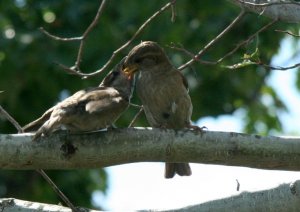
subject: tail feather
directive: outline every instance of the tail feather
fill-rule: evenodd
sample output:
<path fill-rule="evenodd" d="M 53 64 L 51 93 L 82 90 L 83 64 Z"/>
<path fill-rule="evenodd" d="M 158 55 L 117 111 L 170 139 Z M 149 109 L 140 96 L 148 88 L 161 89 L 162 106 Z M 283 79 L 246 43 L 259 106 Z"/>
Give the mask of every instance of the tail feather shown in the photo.
<path fill-rule="evenodd" d="M 30 123 L 26 125 L 22 128 L 24 132 L 33 132 L 38 130 L 50 117 L 53 110 L 53 107 L 51 108 L 44 113 L 41 117 Z"/>
<path fill-rule="evenodd" d="M 181 176 L 190 176 L 192 173 L 191 169 L 188 163 L 166 163 L 165 166 L 165 178 L 172 178 L 177 174 Z"/>

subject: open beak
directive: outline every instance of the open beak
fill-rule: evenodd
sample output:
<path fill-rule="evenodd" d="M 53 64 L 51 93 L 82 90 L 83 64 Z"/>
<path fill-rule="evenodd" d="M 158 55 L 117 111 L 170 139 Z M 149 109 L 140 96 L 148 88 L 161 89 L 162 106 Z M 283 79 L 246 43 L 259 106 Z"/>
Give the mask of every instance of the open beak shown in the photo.
<path fill-rule="evenodd" d="M 138 72 L 138 65 L 134 64 L 132 65 L 130 65 L 124 68 L 123 71 L 125 74 L 126 76 L 127 74 L 128 78 L 132 78 L 132 77 L 137 70 Z"/>

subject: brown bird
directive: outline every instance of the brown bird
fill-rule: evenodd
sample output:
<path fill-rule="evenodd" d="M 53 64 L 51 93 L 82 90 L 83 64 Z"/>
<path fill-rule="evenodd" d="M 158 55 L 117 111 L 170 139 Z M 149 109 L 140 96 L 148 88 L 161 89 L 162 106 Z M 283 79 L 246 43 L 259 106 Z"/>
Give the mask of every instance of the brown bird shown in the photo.
<path fill-rule="evenodd" d="M 42 135 L 46 135 L 60 128 L 65 128 L 71 132 L 81 132 L 97 130 L 109 127 L 116 121 L 124 110 L 126 110 L 129 104 L 133 88 L 133 75 L 123 72 L 123 65 L 125 58 L 120 63 L 116 65 L 112 71 L 106 76 L 98 87 L 93 87 L 78 91 L 78 92 L 59 103 L 48 110 L 38 119 L 30 123 L 23 127 L 24 132 L 37 131 L 33 139 L 34 141 Z"/>
<path fill-rule="evenodd" d="M 202 129 L 191 125 L 191 117 L 193 108 L 190 97 L 188 93 L 188 85 L 186 80 L 182 74 L 173 66 L 164 51 L 157 43 L 149 41 L 145 41 L 133 48 L 128 55 L 124 65 L 126 73 L 132 73 L 139 71 L 136 88 L 138 97 L 139 97 L 143 105 L 147 120 L 152 127 L 161 128 L 180 129 L 187 128 Z M 166 163 L 165 170 L 165 178 L 172 178 L 176 173 L 181 176 L 190 176 L 192 173 L 188 163 Z"/>

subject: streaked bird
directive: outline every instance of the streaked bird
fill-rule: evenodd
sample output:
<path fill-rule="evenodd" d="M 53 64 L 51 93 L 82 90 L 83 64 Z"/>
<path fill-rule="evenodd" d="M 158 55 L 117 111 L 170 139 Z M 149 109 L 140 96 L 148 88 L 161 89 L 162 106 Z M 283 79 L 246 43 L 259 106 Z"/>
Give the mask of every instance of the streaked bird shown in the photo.
<path fill-rule="evenodd" d="M 81 90 L 57 104 L 48 110 L 39 118 L 23 127 L 25 132 L 36 131 L 35 135 L 33 139 L 34 140 L 38 139 L 41 135 L 47 135 L 58 129 L 64 128 L 72 132 L 81 132 L 92 131 L 110 127 L 128 107 L 132 95 L 133 85 L 133 78 L 132 74 L 125 73 L 123 70 L 123 64 L 125 59 L 124 59 L 112 69 L 98 87 L 93 87 Z"/>

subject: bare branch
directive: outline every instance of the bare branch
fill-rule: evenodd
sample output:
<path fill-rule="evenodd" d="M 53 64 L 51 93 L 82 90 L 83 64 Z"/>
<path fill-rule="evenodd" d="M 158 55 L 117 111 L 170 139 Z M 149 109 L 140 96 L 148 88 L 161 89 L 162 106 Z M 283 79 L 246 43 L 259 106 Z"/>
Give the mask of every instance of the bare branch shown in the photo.
<path fill-rule="evenodd" d="M 214 200 L 199 204 L 187 206 L 188 207 L 166 210 L 167 209 L 161 210 L 154 209 L 140 210 L 146 212 L 154 211 L 161 212 L 183 212 L 206 211 L 220 212 L 229 211 L 267 211 L 278 212 L 284 211 L 295 212 L 299 211 L 300 203 L 300 179 L 291 183 L 282 184 L 276 187 L 271 189 L 253 192 L 243 192 L 238 195 L 236 195 L 225 198 Z M 21 211 L 19 212 L 28 211 L 37 212 L 56 211 L 60 211 L 71 212 L 71 210 L 67 208 L 60 206 L 54 205 L 35 202 L 31 202 L 17 199 L 9 198 L 0 199 L 0 204 L 5 211 Z M 95 212 L 97 211 L 91 210 L 83 210 L 86 211 Z"/>
<path fill-rule="evenodd" d="M 77 59 L 75 63 L 75 66 L 77 70 L 80 70 L 80 64 L 82 56 L 83 48 L 84 48 L 85 40 L 90 32 L 91 32 L 94 27 L 98 24 L 99 20 L 100 17 L 102 13 L 106 3 L 106 0 L 102 0 L 102 2 L 98 10 L 94 19 L 87 29 L 86 30 L 82 36 L 82 41 L 81 39 L 80 46 L 78 52 Z"/>
<path fill-rule="evenodd" d="M 253 192 L 242 192 L 241 194 L 221 199 L 211 201 L 178 209 L 168 210 L 163 211 L 166 212 L 182 212 L 205 211 L 221 212 L 228 211 L 266 211 L 279 212 L 283 211 L 296 212 L 299 210 L 300 204 L 300 198 L 299 194 L 300 190 L 300 181 L 298 180 L 293 183 L 289 183 L 283 184 L 271 189 Z"/>
<path fill-rule="evenodd" d="M 235 53 L 238 49 L 245 45 L 246 45 L 251 41 L 259 34 L 264 31 L 277 22 L 277 20 L 273 20 L 261 28 L 256 32 L 250 36 L 245 40 L 236 45 L 235 48 L 230 51 L 221 58 L 216 61 L 207 61 L 199 59 L 196 55 L 184 48 L 182 45 L 176 46 L 173 44 L 171 44 L 170 48 L 181 51 L 193 58 L 193 60 L 199 62 L 203 64 L 212 65 L 216 65 L 220 63 L 226 58 L 230 56 Z M 256 63 L 258 65 L 260 65 L 271 68 L 272 69 L 282 70 L 286 70 L 292 68 L 294 68 L 298 66 L 297 64 L 293 66 L 284 68 L 285 67 L 272 67 L 261 63 L 253 62 Z"/>
<path fill-rule="evenodd" d="M 171 43 L 171 44 L 166 47 L 168 47 L 175 50 L 180 51 L 184 53 L 194 59 L 194 60 L 203 64 L 212 65 L 216 65 L 217 63 L 218 62 L 214 62 L 202 60 L 196 57 L 196 55 L 189 51 L 181 44 L 177 44 L 177 45 L 173 43 Z"/>
<path fill-rule="evenodd" d="M 241 11 L 237 17 L 226 27 L 223 31 L 212 40 L 201 50 L 195 55 L 193 59 L 192 59 L 186 63 L 180 66 L 178 69 L 181 70 L 185 69 L 186 67 L 190 65 L 196 61 L 195 58 L 199 58 L 210 48 L 218 41 L 228 32 L 244 17 L 246 11 L 242 10 Z"/>
<path fill-rule="evenodd" d="M 275 1 L 263 0 L 231 0 L 229 1 L 237 5 L 238 5 L 246 10 L 268 17 L 272 19 L 276 19 L 282 21 L 290 23 L 299 23 L 300 21 L 300 3 L 295 1 L 289 0 L 282 1 L 280 0 Z"/>
<path fill-rule="evenodd" d="M 288 34 L 295 37 L 300 37 L 300 35 L 297 35 L 289 31 L 281 30 L 275 30 L 276 32 L 280 32 Z"/>
<path fill-rule="evenodd" d="M 217 61 L 217 63 L 220 63 L 221 62 L 226 58 L 230 56 L 236 52 L 240 47 L 246 45 L 252 40 L 259 34 L 267 29 L 277 22 L 277 20 L 274 20 L 270 22 L 261 28 L 256 32 L 250 36 L 245 40 L 240 43 L 233 49 L 224 56 Z"/>
<path fill-rule="evenodd" d="M 55 40 L 68 42 L 71 41 L 80 41 L 79 50 L 78 48 L 77 58 L 74 66 L 72 67 L 68 67 L 62 64 L 56 63 L 62 68 L 69 73 L 82 76 L 80 73 L 80 64 L 82 56 L 83 50 L 85 43 L 85 41 L 89 34 L 95 27 L 99 21 L 99 20 L 104 8 L 107 1 L 106 0 L 102 0 L 102 2 L 99 7 L 95 17 L 92 22 L 85 31 L 82 36 L 78 37 L 64 38 L 53 35 L 45 30 L 41 27 L 40 30 L 41 31 L 46 35 L 51 38 Z"/>
<path fill-rule="evenodd" d="M 73 211 L 78 211 L 65 195 L 60 190 L 48 175 L 41 169 L 37 169 L 36 171 L 49 183 L 53 190 L 57 193 L 59 197 L 61 197 L 64 202 L 65 202 L 68 207 L 72 208 Z M 18 133 L 23 133 L 23 129 L 22 128 L 16 120 L 8 113 L 0 106 L 0 113 L 4 115 L 7 119 L 8 120 L 13 124 L 18 131 Z"/>
<path fill-rule="evenodd" d="M 185 130 L 177 131 L 173 130 L 144 128 L 129 128 L 127 129 L 117 129 L 105 131 L 76 134 L 69 134 L 65 132 L 57 132 L 48 137 L 43 137 L 36 142 L 32 142 L 33 134 L 18 134 L 14 135 L 0 134 L 0 168 L 5 169 L 66 169 L 97 168 L 136 162 L 187 162 L 239 166 L 264 169 L 300 171 L 300 138 L 284 138 L 269 136 L 248 135 L 240 133 L 216 132 L 205 131 L 199 134 L 197 131 Z"/>
<path fill-rule="evenodd" d="M 73 41 L 78 41 L 82 40 L 82 37 L 78 37 L 64 38 L 57 36 L 53 35 L 47 31 L 42 27 L 40 27 L 39 30 L 46 35 L 51 38 L 58 41 L 66 41 L 64 42 Z"/>
<path fill-rule="evenodd" d="M 172 13 L 171 18 L 171 22 L 173 22 L 174 24 L 177 15 L 176 10 L 175 4 L 176 0 L 174 0 L 173 3 L 173 5 L 171 7 L 171 15 Z"/>
<path fill-rule="evenodd" d="M 47 174 L 41 169 L 37 169 L 36 171 L 49 183 L 52 188 L 58 195 L 66 204 L 68 207 L 72 209 L 72 211 L 76 212 L 80 212 L 79 211 L 71 202 L 57 186 Z"/>
<path fill-rule="evenodd" d="M 109 60 L 103 66 L 103 67 L 96 71 L 91 73 L 86 74 L 84 73 L 78 73 L 78 75 L 88 77 L 94 76 L 101 73 L 102 72 L 110 65 L 119 52 L 120 52 L 130 45 L 133 41 L 149 24 L 152 21 L 158 16 L 162 13 L 167 9 L 177 2 L 173 0 L 174 1 L 172 1 L 168 3 L 157 11 L 141 25 L 131 38 L 124 44 L 116 50 L 113 53 Z"/>
<path fill-rule="evenodd" d="M 140 116 L 144 109 L 143 110 L 143 106 L 141 106 L 140 109 L 134 117 L 130 123 L 128 127 L 129 128 L 133 126 L 139 116 Z"/>
<path fill-rule="evenodd" d="M 8 211 L 29 212 L 51 212 L 49 211 L 55 212 L 53 211 L 62 212 L 74 212 L 74 209 L 76 210 L 75 211 L 87 212 L 101 212 L 98 210 L 93 210 L 85 208 L 79 207 L 77 208 L 69 208 L 59 205 L 50 204 L 35 202 L 26 201 L 13 198 L 1 198 L 0 201 L 0 210 L 1 212 Z"/>
<path fill-rule="evenodd" d="M 1 114 L 15 127 L 19 133 L 23 133 L 22 127 L 20 125 L 9 113 L 7 113 L 5 109 L 1 106 L 0 107 L 0 114 Z"/>
<path fill-rule="evenodd" d="M 82 56 L 83 46 L 84 48 L 84 42 L 90 32 L 97 24 L 104 7 L 106 0 L 103 0 L 93 21 L 92 22 L 83 34 L 83 35 L 79 37 L 69 38 L 63 38 L 55 36 L 46 31 L 42 28 L 40 30 L 48 36 L 56 40 L 65 41 L 80 41 L 80 46 L 78 52 L 77 59 L 74 66 L 70 67 L 64 65 L 59 63 L 55 63 L 69 73 L 80 76 L 86 78 L 99 74 L 106 70 L 111 64 L 116 56 L 120 52 L 130 45 L 133 41 L 149 24 L 154 19 L 170 7 L 173 7 L 177 0 L 173 0 L 168 3 L 157 11 L 141 25 L 131 38 L 124 44 L 113 52 L 112 56 L 110 58 L 103 66 L 103 67 L 94 72 L 90 73 L 82 73 L 80 69 L 80 64 Z M 172 9 L 172 21 L 175 17 L 175 13 Z"/>
<path fill-rule="evenodd" d="M 255 6 L 259 6 L 264 7 L 274 5 L 280 5 L 289 4 L 296 5 L 300 5 L 300 3 L 293 1 L 277 1 L 273 2 L 261 3 L 255 3 L 243 0 L 238 0 L 241 4 Z"/>
<path fill-rule="evenodd" d="M 283 71 L 295 68 L 300 67 L 300 63 L 295 64 L 291 66 L 284 67 L 278 66 L 273 66 L 265 64 L 261 62 L 257 63 L 256 64 L 272 70 L 276 70 Z"/>

